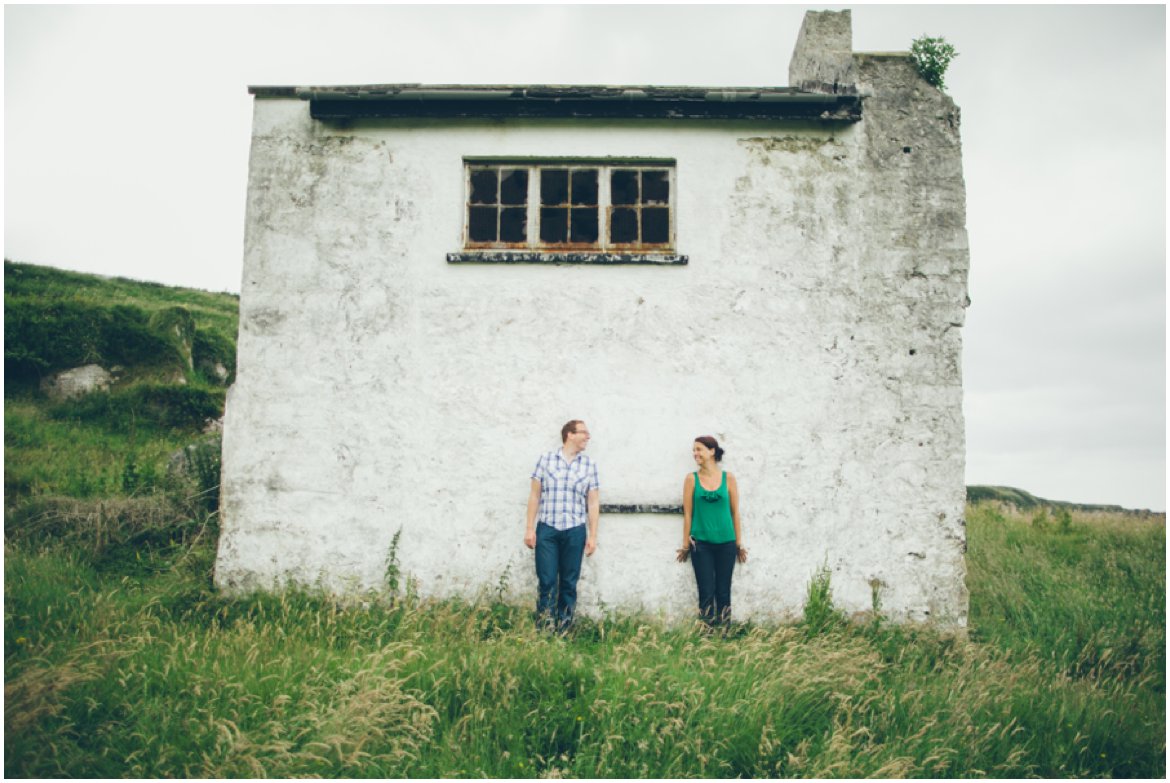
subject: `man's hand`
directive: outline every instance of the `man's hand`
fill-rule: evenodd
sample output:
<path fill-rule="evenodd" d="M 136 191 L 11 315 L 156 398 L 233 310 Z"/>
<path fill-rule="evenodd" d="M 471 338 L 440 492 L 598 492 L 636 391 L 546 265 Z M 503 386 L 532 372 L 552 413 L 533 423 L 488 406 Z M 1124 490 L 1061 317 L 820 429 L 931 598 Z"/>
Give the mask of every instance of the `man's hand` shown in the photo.
<path fill-rule="evenodd" d="M 589 537 L 587 540 L 585 545 L 584 552 L 586 556 L 591 556 L 595 551 L 597 547 L 597 542 L 595 538 Z"/>
<path fill-rule="evenodd" d="M 541 494 L 541 482 L 533 477 L 530 482 L 530 492 L 527 505 L 526 520 L 526 531 L 524 539 L 525 545 L 530 549 L 534 549 L 536 544 L 536 535 L 538 512 L 540 504 Z"/>

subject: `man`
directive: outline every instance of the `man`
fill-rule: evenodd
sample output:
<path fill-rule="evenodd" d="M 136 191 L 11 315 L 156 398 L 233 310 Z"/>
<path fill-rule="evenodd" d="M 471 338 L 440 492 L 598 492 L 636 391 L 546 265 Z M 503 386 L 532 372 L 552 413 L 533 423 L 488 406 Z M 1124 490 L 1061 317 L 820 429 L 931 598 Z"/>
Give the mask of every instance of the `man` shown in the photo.
<path fill-rule="evenodd" d="M 583 421 L 571 420 L 561 430 L 562 448 L 541 455 L 532 473 L 524 540 L 527 547 L 535 550 L 535 564 L 539 587 L 537 610 L 537 624 L 552 622 L 561 631 L 567 630 L 572 620 L 576 602 L 576 587 L 582 564 L 582 555 L 591 556 L 596 549 L 599 514 L 599 479 L 596 465 L 584 452 L 591 436 Z"/>

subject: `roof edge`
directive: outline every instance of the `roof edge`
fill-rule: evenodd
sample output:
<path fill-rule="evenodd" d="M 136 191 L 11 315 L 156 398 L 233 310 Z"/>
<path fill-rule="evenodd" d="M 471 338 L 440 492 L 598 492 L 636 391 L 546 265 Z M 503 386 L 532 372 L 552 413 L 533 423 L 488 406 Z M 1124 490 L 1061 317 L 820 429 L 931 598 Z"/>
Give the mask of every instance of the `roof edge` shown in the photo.
<path fill-rule="evenodd" d="M 580 100 L 676 100 L 682 98 L 726 101 L 776 98 L 822 100 L 830 97 L 790 87 L 736 86 L 567 85 L 471 85 L 402 83 L 388 84 L 305 86 L 277 85 L 249 85 L 248 93 L 263 97 L 295 97 L 304 100 L 381 100 L 404 99 L 418 100 L 485 99 L 541 99 L 572 98 Z"/>
<path fill-rule="evenodd" d="M 857 96 L 814 92 L 788 87 L 725 87 L 574 85 L 429 85 L 409 84 L 314 86 L 251 86 L 248 91 L 256 97 L 309 100 L 313 119 L 337 121 L 366 118 L 412 117 L 473 118 L 541 117 L 550 118 L 630 118 L 818 120 L 834 122 L 857 122 L 861 116 L 861 101 Z"/>

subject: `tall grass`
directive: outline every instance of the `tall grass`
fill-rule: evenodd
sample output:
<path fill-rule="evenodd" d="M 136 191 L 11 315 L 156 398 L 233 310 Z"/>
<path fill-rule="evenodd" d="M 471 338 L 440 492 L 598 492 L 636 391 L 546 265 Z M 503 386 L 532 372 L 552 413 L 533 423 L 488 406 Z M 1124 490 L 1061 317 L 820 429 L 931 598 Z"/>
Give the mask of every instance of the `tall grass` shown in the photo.
<path fill-rule="evenodd" d="M 438 602 L 398 596 L 397 585 L 411 582 L 393 557 L 387 565 L 387 593 L 340 601 L 300 591 L 229 599 L 212 590 L 219 467 L 216 443 L 195 441 L 210 398 L 197 382 L 188 391 L 140 386 L 72 403 L 47 403 L 33 387 L 5 398 L 5 775 L 13 777 L 1027 777 L 1165 777 L 1165 519 L 1032 510 L 1021 516 L 980 504 L 968 508 L 970 636 L 882 623 L 877 594 L 873 621 L 851 625 L 833 604 L 829 570 L 815 574 L 807 587 L 803 620 L 793 625 L 739 625 L 715 635 L 700 625 L 669 627 L 638 615 L 582 619 L 567 638 L 536 632 L 529 609 L 501 602 L 502 589 L 474 600 Z M 60 330 L 40 329 L 45 303 L 70 302 L 54 318 L 126 307 L 129 326 L 190 312 L 196 331 L 193 351 L 213 358 L 232 354 L 236 315 L 233 297 L 5 263 L 6 317 L 27 314 L 26 332 L 46 339 L 6 345 L 6 364 L 47 368 Z M 167 469 L 182 448 L 187 471 Z"/>
<path fill-rule="evenodd" d="M 582 621 L 567 639 L 534 629 L 528 607 L 510 606 L 486 595 L 479 601 L 369 600 L 342 602 L 301 592 L 228 600 L 210 590 L 211 539 L 187 540 L 164 554 L 171 566 L 131 577 L 99 570 L 76 547 L 45 540 L 6 546 L 6 774 L 17 776 L 409 776 L 598 777 L 1163 776 L 1165 746 L 1164 629 L 1159 596 L 1164 594 L 1164 524 L 1076 519 L 1065 533 L 976 507 L 969 514 L 973 639 L 917 628 L 828 622 L 832 609 L 820 607 L 797 626 L 739 626 L 726 636 L 625 615 Z M 808 597 L 832 595 L 827 584 L 813 583 Z"/>
<path fill-rule="evenodd" d="M 1005 649 L 1048 658 L 1073 676 L 1106 674 L 1162 678 L 1166 666 L 1165 613 L 1165 547 L 1165 520 L 1118 514 L 1082 515 L 1076 522 L 1067 510 L 1051 517 L 1045 510 L 1028 516 L 1008 515 L 993 506 L 975 506 L 967 516 L 971 531 L 967 561 L 972 583 L 971 613 L 976 639 L 985 639 Z"/>
<path fill-rule="evenodd" d="M 152 425 L 149 420 L 143 420 L 141 426 L 114 430 L 76 418 L 58 418 L 42 403 L 9 397 L 5 399 L 5 493 L 8 503 L 27 496 L 62 495 L 77 498 L 109 497 L 151 487 L 164 481 L 169 456 L 191 441 L 192 433 Z"/>

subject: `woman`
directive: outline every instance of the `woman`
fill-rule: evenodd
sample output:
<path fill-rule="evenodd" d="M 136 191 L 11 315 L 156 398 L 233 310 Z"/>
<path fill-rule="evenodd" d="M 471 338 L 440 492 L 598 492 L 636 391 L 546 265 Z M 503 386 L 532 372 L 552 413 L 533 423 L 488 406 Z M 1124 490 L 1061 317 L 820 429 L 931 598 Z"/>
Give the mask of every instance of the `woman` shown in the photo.
<path fill-rule="evenodd" d="M 746 564 L 747 550 L 742 547 L 742 533 L 738 509 L 738 489 L 735 477 L 718 466 L 724 452 L 714 437 L 701 436 L 695 439 L 692 450 L 693 457 L 699 469 L 685 478 L 683 497 L 683 546 L 677 553 L 677 562 L 684 562 L 690 557 L 694 569 L 698 592 L 699 609 L 702 619 L 710 625 L 722 624 L 730 618 L 730 598 L 732 574 L 736 560 Z"/>

